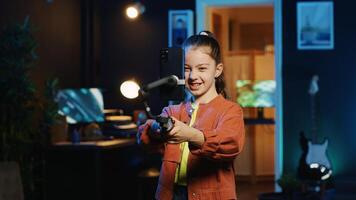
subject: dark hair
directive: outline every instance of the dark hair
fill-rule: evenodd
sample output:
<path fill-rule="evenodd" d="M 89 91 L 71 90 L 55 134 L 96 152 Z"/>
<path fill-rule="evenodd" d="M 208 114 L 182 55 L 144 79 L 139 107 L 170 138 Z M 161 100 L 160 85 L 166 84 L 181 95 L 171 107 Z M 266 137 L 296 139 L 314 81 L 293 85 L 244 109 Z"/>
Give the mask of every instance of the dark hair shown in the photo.
<path fill-rule="evenodd" d="M 209 47 L 210 49 L 210 54 L 209 52 L 210 57 L 214 59 L 216 64 L 222 63 L 222 59 L 220 46 L 213 33 L 209 31 L 201 31 L 199 34 L 191 36 L 184 41 L 183 46 L 184 51 L 186 48 L 193 47 Z M 225 85 L 224 74 L 223 72 L 216 78 L 215 82 L 215 86 L 218 94 L 222 94 L 225 98 L 227 95 L 226 96 Z"/>

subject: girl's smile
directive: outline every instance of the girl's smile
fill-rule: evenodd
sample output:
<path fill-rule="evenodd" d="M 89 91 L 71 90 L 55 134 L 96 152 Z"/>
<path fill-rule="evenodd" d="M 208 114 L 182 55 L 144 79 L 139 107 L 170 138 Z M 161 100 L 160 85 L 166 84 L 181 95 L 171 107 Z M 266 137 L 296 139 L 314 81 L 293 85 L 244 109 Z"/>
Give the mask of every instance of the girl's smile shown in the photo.
<path fill-rule="evenodd" d="M 195 98 L 196 101 L 202 103 L 206 103 L 218 95 L 216 91 L 215 84 L 215 77 L 219 76 L 222 72 L 222 64 L 216 65 L 215 61 L 208 53 L 207 47 L 191 47 L 186 49 L 185 56 L 185 76 L 186 86 Z"/>

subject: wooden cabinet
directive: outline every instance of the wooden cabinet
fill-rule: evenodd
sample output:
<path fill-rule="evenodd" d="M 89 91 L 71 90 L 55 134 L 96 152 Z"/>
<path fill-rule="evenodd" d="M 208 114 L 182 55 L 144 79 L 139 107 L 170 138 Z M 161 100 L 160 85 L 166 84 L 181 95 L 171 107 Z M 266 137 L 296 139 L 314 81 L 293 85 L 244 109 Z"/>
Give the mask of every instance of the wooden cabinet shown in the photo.
<path fill-rule="evenodd" d="M 250 120 L 245 120 L 246 143 L 243 151 L 234 162 L 236 175 L 242 179 L 247 179 L 253 182 L 265 179 L 274 179 L 274 131 L 275 127 L 273 122 L 274 120 L 274 108 L 264 108 L 264 117 L 271 120 L 259 120 L 258 115 L 257 108 L 244 108 L 244 118 L 249 119 Z M 225 75 L 228 93 L 232 100 L 236 100 L 237 95 L 236 80 L 274 80 L 275 69 L 274 57 L 273 50 L 269 51 L 255 51 L 247 51 L 229 52 L 225 57 Z"/>
<path fill-rule="evenodd" d="M 246 179 L 252 182 L 255 182 L 261 180 L 274 180 L 274 126 L 273 121 L 266 120 L 266 121 L 261 120 L 257 120 L 254 122 L 245 120 L 245 132 L 246 140 L 243 152 L 238 156 L 234 163 L 235 171 L 239 179 Z M 274 108 L 267 108 L 265 114 L 266 118 L 272 114 L 274 110 L 268 110 Z"/>

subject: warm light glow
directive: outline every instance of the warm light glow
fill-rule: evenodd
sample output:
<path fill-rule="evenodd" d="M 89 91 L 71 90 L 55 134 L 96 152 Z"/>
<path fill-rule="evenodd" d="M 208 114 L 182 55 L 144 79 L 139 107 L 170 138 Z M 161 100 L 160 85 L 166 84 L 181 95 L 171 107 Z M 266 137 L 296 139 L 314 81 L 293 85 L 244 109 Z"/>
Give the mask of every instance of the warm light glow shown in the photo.
<path fill-rule="evenodd" d="M 122 83 L 120 87 L 120 91 L 126 98 L 133 99 L 137 97 L 138 97 L 139 93 L 138 93 L 140 88 L 138 84 L 134 81 L 126 81 Z"/>
<path fill-rule="evenodd" d="M 126 11 L 127 16 L 132 19 L 136 18 L 138 16 L 139 12 L 136 7 L 132 6 L 131 6 L 127 8 Z"/>
<path fill-rule="evenodd" d="M 142 3 L 138 2 L 135 3 L 127 7 L 126 11 L 126 15 L 131 19 L 133 19 L 137 18 L 140 14 L 144 13 L 145 9 L 145 7 Z"/>

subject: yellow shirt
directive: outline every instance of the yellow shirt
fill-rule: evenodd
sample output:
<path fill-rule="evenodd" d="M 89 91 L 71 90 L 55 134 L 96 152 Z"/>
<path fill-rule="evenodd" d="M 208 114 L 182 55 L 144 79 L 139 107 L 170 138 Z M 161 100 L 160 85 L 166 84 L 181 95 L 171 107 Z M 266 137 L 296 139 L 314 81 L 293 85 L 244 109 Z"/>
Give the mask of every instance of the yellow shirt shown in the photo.
<path fill-rule="evenodd" d="M 180 144 L 180 148 L 182 152 L 181 162 L 178 166 L 176 170 L 175 181 L 176 184 L 186 186 L 187 184 L 186 176 L 187 174 L 187 165 L 189 153 L 189 147 L 188 142 L 184 142 Z M 193 113 L 189 124 L 190 127 L 194 124 L 199 106 L 199 104 L 192 104 Z"/>

